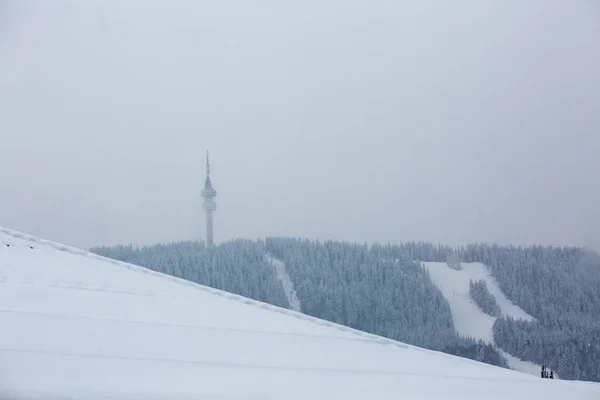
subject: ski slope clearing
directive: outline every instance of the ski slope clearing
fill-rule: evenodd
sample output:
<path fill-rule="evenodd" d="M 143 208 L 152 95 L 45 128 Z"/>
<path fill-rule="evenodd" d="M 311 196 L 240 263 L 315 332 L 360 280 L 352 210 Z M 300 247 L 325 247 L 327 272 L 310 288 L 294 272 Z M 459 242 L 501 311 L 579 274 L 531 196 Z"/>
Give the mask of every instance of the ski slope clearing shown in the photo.
<path fill-rule="evenodd" d="M 429 271 L 432 279 L 449 303 L 455 327 L 459 334 L 472 337 L 495 345 L 493 334 L 493 325 L 496 319 L 482 311 L 470 296 L 469 291 L 470 280 L 484 280 L 487 284 L 489 292 L 494 296 L 503 316 L 509 316 L 516 319 L 522 319 L 533 322 L 533 317 L 510 301 L 502 292 L 495 279 L 490 274 L 486 266 L 480 263 L 461 263 L 462 270 L 454 270 L 442 262 L 423 262 L 424 267 Z M 523 361 L 501 350 L 502 355 L 506 358 L 509 365 L 512 369 L 538 376 L 540 371 L 541 367 L 533 363 Z"/>
<path fill-rule="evenodd" d="M 536 376 L 540 376 L 541 366 L 534 363 L 528 361 L 524 361 L 510 354 L 499 348 L 497 349 L 501 356 L 505 358 L 509 367 L 517 371 L 527 373 Z M 559 375 L 555 371 L 554 373 L 555 379 L 560 379 Z"/>
<path fill-rule="evenodd" d="M 291 309 L 298 312 L 301 312 L 301 305 L 300 301 L 297 296 L 297 293 L 295 289 L 292 281 L 287 270 L 285 263 L 269 254 L 268 253 L 265 257 L 268 262 L 274 267 L 276 271 L 276 275 L 278 279 L 281 284 L 285 294 L 288 300 L 288 303 Z"/>
<path fill-rule="evenodd" d="M 525 400 L 532 396 L 546 399 L 600 399 L 600 386 L 555 380 L 551 381 L 453 356 L 422 349 L 361 332 L 169 276 L 5 229 L 0 229 L 0 387 L 0 398 L 13 399 L 37 398 L 136 399 L 361 399 L 457 399 L 472 398 Z"/>

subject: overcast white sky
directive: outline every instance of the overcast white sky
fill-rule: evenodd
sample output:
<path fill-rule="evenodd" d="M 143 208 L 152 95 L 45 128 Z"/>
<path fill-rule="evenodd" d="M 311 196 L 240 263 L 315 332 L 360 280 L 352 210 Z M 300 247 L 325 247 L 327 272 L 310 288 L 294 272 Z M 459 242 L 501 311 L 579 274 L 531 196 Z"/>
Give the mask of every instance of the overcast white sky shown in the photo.
<path fill-rule="evenodd" d="M 130 243 L 139 244 L 205 237 L 200 193 L 204 177 L 204 152 L 210 150 L 213 161 L 213 182 L 218 193 L 215 220 L 215 240 L 280 235 L 350 240 L 359 242 L 421 240 L 457 244 L 474 242 L 580 244 L 600 248 L 600 3 L 594 0 L 506 0 L 402 1 L 372 0 L 234 1 L 0 0 L 0 225 L 82 247 L 98 244 Z"/>

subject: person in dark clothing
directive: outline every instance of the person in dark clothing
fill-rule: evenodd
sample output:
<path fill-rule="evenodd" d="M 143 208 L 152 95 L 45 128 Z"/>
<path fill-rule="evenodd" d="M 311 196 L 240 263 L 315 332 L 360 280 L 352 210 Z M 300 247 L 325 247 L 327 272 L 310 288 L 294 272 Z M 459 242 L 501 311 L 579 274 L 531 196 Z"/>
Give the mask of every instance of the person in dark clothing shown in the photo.
<path fill-rule="evenodd" d="M 549 378 L 551 379 L 554 379 L 554 374 L 552 369 L 550 372 Z"/>
<path fill-rule="evenodd" d="M 545 378 L 545 367 L 546 369 L 545 365 L 542 365 L 541 370 L 541 378 Z"/>

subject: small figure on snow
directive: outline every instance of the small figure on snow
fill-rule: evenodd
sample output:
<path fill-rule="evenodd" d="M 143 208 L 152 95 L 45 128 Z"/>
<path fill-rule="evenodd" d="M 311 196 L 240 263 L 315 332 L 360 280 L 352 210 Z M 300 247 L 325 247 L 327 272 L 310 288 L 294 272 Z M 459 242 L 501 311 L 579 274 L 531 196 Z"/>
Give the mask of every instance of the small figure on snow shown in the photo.
<path fill-rule="evenodd" d="M 549 378 L 551 379 L 554 379 L 554 374 L 552 369 L 550 372 Z"/>

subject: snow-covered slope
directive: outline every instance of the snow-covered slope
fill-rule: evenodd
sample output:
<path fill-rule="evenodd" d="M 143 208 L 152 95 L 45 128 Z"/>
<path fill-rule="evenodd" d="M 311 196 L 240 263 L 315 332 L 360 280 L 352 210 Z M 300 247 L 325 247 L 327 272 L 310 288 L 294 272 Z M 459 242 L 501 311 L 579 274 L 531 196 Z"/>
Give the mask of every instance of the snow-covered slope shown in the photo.
<path fill-rule="evenodd" d="M 496 318 L 484 313 L 473 300 L 469 293 L 470 280 L 482 280 L 486 282 L 489 291 L 495 298 L 501 310 L 502 315 L 530 321 L 535 319 L 509 300 L 502 292 L 495 279 L 490 274 L 487 267 L 480 263 L 461 263 L 463 269 L 457 270 L 448 267 L 446 263 L 438 262 L 423 262 L 424 266 L 429 272 L 432 279 L 449 303 L 455 327 L 459 334 L 472 337 L 495 345 L 493 334 L 493 325 Z M 500 350 L 500 352 L 506 359 L 512 369 L 538 376 L 542 367 L 532 363 L 523 361 Z"/>
<path fill-rule="evenodd" d="M 270 254 L 267 254 L 265 257 L 268 262 L 275 268 L 277 278 L 281 284 L 284 291 L 288 300 L 288 303 L 291 309 L 295 311 L 301 312 L 301 304 L 297 296 L 297 294 L 284 262 L 274 257 Z"/>
<path fill-rule="evenodd" d="M 533 396 L 547 399 L 600 399 L 600 386 L 555 380 L 551 381 L 457 357 L 425 350 L 364 333 L 272 306 L 123 263 L 5 229 L 0 230 L 0 398 L 14 399 L 38 397 L 42 398 L 247 399 L 395 399 L 399 397 L 415 399 L 527 399 Z"/>

